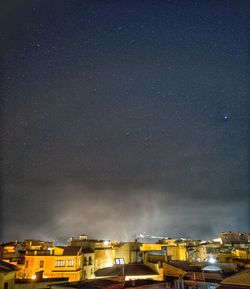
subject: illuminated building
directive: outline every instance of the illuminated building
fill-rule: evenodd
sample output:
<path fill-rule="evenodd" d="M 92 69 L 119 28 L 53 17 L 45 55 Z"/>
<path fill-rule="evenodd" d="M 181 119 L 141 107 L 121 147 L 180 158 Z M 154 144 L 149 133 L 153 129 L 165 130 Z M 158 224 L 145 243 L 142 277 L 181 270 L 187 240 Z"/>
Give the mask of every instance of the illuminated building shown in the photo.
<path fill-rule="evenodd" d="M 187 251 L 185 246 L 172 243 L 170 244 L 160 244 L 156 243 L 158 244 L 142 244 L 140 248 L 141 251 L 144 252 L 144 261 L 148 261 L 148 256 L 155 255 L 162 255 L 166 257 L 165 260 L 183 260 L 183 261 L 187 260 Z"/>
<path fill-rule="evenodd" d="M 5 289 L 14 289 L 15 287 L 15 276 L 17 271 L 17 267 L 4 261 L 0 260 L 0 288 Z"/>
<path fill-rule="evenodd" d="M 237 232 L 233 232 L 229 231 L 230 232 L 222 232 L 221 235 L 221 239 L 223 244 L 246 244 L 250 243 L 250 233 Z"/>
<path fill-rule="evenodd" d="M 203 244 L 200 244 L 197 248 L 197 260 L 200 261 L 208 261 L 212 258 L 213 259 L 218 260 L 221 247 L 222 246 L 218 243 L 207 243 Z"/>
<path fill-rule="evenodd" d="M 115 258 L 123 258 L 125 263 L 125 264 L 134 263 L 140 263 L 142 260 L 142 254 L 140 251 L 140 249 L 141 243 L 135 242 L 121 242 L 123 243 L 118 243 L 114 244 L 115 256 Z"/>
<path fill-rule="evenodd" d="M 94 273 L 94 268 L 93 263 L 94 253 L 88 250 L 89 251 L 84 250 L 80 247 L 72 246 L 65 247 L 53 247 L 48 250 L 31 250 L 27 251 L 25 257 L 25 261 L 20 271 L 17 276 L 19 278 L 35 278 L 37 272 L 42 271 L 45 278 L 64 277 L 68 277 L 70 281 L 76 281 L 92 277 Z"/>
<path fill-rule="evenodd" d="M 85 234 L 83 238 L 82 235 L 77 239 L 73 239 L 71 242 L 71 246 L 80 246 L 85 250 L 89 250 L 94 252 L 94 264 L 93 262 L 94 267 L 94 271 L 95 271 L 102 268 L 113 266 L 115 255 L 115 251 L 110 241 L 89 240 Z"/>
<path fill-rule="evenodd" d="M 205 267 L 194 265 L 186 261 L 172 261 L 170 262 L 164 263 L 163 268 L 165 280 L 170 280 L 173 282 L 174 288 L 216 288 L 220 283 L 223 279 L 223 275 L 220 268 L 213 266 L 209 266 Z"/>

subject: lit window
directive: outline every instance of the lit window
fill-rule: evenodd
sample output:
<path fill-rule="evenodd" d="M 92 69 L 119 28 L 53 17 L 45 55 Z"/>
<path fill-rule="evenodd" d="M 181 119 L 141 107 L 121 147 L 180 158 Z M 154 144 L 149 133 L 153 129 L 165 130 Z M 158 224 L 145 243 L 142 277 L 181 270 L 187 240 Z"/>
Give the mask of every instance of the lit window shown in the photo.
<path fill-rule="evenodd" d="M 74 261 L 75 260 L 71 259 L 69 260 L 68 261 L 67 267 L 68 266 L 69 267 L 73 267 L 74 265 Z"/>
<path fill-rule="evenodd" d="M 115 258 L 115 263 L 116 265 L 120 265 L 125 264 L 124 259 L 125 258 Z"/>
<path fill-rule="evenodd" d="M 42 260 L 40 260 L 40 268 L 43 268 L 44 266 L 44 261 Z"/>
<path fill-rule="evenodd" d="M 65 267 L 65 260 L 56 260 L 56 267 Z"/>

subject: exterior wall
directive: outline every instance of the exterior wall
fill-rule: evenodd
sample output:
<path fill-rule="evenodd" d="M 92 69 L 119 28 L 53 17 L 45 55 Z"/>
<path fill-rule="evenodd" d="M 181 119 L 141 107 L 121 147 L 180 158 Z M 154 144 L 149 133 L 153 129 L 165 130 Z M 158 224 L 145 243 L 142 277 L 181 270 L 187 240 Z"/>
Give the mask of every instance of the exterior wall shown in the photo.
<path fill-rule="evenodd" d="M 21 270 L 18 274 L 17 277 L 24 278 L 34 278 L 36 272 L 40 271 L 44 271 L 44 276 L 52 277 L 48 275 L 52 274 L 51 273 L 51 270 L 54 266 L 54 256 L 40 256 L 34 255 L 36 256 L 25 256 L 25 262 Z M 43 261 L 44 263 L 43 267 L 40 267 L 40 261 Z"/>
<path fill-rule="evenodd" d="M 8 289 L 14 289 L 15 287 L 15 275 L 16 271 L 12 272 L 5 273 L 1 272 L 0 273 L 0 288 L 4 288 L 4 284 L 7 283 L 8 283 Z"/>
<path fill-rule="evenodd" d="M 178 257 L 179 259 L 177 260 L 186 261 L 187 259 L 187 251 L 186 247 L 182 246 L 177 247 L 179 248 Z"/>
<path fill-rule="evenodd" d="M 140 251 L 160 251 L 162 250 L 162 246 L 165 247 L 166 247 L 166 244 L 142 244 L 140 248 Z"/>
<path fill-rule="evenodd" d="M 57 277 L 68 277 L 70 281 L 77 281 L 83 279 L 82 272 L 82 256 L 52 256 L 54 255 L 46 256 L 41 256 L 36 255 L 32 256 L 25 256 L 25 263 L 20 272 L 19 272 L 17 277 L 22 278 L 35 278 L 35 273 L 40 271 L 44 271 L 43 276 L 48 278 Z M 61 261 L 65 262 L 65 266 L 61 267 L 57 267 L 57 261 Z M 68 265 L 73 261 L 73 267 Z M 41 267 L 41 263 L 39 262 L 43 262 L 43 266 Z"/>
<path fill-rule="evenodd" d="M 228 263 L 232 261 L 232 254 L 230 253 L 219 253 L 218 258 L 219 258 L 219 262 L 222 263 Z"/>
<path fill-rule="evenodd" d="M 220 245 L 214 244 L 205 244 L 207 245 L 202 245 L 198 246 L 197 254 L 197 258 L 201 259 L 199 260 L 201 261 L 205 261 L 210 258 L 212 258 L 217 259 L 219 256 Z"/>
<path fill-rule="evenodd" d="M 240 249 L 234 249 L 232 253 L 233 253 L 233 257 L 235 257 L 243 259 L 250 259 L 250 253 L 247 252 L 247 248 L 246 250 Z"/>
<path fill-rule="evenodd" d="M 127 264 L 128 264 L 132 262 L 135 262 L 134 260 L 132 261 L 131 258 L 132 260 L 130 245 L 129 243 L 124 243 L 119 246 L 120 247 L 115 247 L 115 258 L 123 258 L 126 265 Z"/>
<path fill-rule="evenodd" d="M 171 260 L 175 260 L 186 261 L 187 259 L 187 254 L 186 247 L 169 246 L 167 248 L 167 257 L 171 259 Z"/>
<path fill-rule="evenodd" d="M 78 256 L 53 256 L 54 258 L 54 263 L 51 268 L 53 268 L 51 276 L 47 276 L 50 277 L 68 277 L 70 282 L 73 281 L 78 281 L 82 279 L 83 279 L 82 263 L 83 263 L 82 259 L 82 255 Z M 61 267 L 57 267 L 55 263 L 59 261 L 65 261 L 65 266 Z M 69 266 L 69 263 L 72 262 L 73 260 L 73 266 Z M 45 275 L 46 277 L 46 273 L 44 271 Z"/>
<path fill-rule="evenodd" d="M 8 259 L 13 258 L 16 254 L 15 249 L 15 245 L 4 245 L 2 248 L 2 258 L 4 259 Z"/>
<path fill-rule="evenodd" d="M 95 250 L 95 260 L 94 269 L 95 271 L 99 269 L 106 268 L 104 267 L 109 267 L 113 266 L 114 262 L 115 254 L 115 250 L 111 248 L 101 248 Z"/>
<path fill-rule="evenodd" d="M 150 251 L 157 251 L 161 252 L 161 255 L 166 249 L 166 256 L 171 260 L 177 260 L 186 261 L 187 259 L 187 250 L 185 246 L 181 246 L 165 244 L 142 244 L 141 248 L 140 249 L 143 253 L 144 251 L 144 261 L 147 261 L 147 252 Z"/>
<path fill-rule="evenodd" d="M 83 272 L 83 279 L 90 279 L 94 278 L 94 266 L 95 262 L 94 253 L 84 253 L 83 258 L 83 266 L 82 264 Z"/>
<path fill-rule="evenodd" d="M 134 242 L 127 242 L 125 243 L 119 244 L 118 246 L 114 247 L 115 251 L 115 258 L 124 258 L 124 260 L 125 264 L 134 263 L 138 262 L 139 260 L 140 247 L 140 243 Z"/>
<path fill-rule="evenodd" d="M 9 253 L 15 253 L 15 245 L 6 245 L 8 246 L 4 246 L 4 251 L 8 252 Z"/>

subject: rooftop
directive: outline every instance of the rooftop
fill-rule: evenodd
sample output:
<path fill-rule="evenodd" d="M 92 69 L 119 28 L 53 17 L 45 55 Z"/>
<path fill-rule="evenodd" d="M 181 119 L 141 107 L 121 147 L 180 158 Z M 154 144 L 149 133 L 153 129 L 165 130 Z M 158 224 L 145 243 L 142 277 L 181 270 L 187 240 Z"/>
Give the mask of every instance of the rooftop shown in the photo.
<path fill-rule="evenodd" d="M 4 261 L 0 260 L 0 272 L 10 272 L 18 270 L 16 266 Z"/>
<path fill-rule="evenodd" d="M 246 269 L 227 278 L 222 281 L 222 284 L 225 285 L 231 285 L 244 286 L 248 286 L 249 289 L 250 287 L 250 269 Z"/>
<path fill-rule="evenodd" d="M 201 270 L 201 266 L 193 265 L 192 266 L 189 262 L 185 261 L 171 261 L 166 263 L 172 266 L 176 267 L 184 271 L 189 272 L 200 272 Z"/>
<path fill-rule="evenodd" d="M 127 264 L 125 265 L 124 266 L 124 272 L 126 276 L 140 276 L 149 275 L 147 276 L 154 275 L 158 275 L 157 273 L 147 266 L 146 265 L 136 264 Z M 95 273 L 96 277 L 115 276 L 123 275 L 122 274 L 122 266 L 119 266 L 115 267 L 108 267 L 101 269 L 97 270 Z"/>
<path fill-rule="evenodd" d="M 76 282 L 72 282 L 64 284 L 59 285 L 61 286 L 65 286 L 65 288 L 70 288 L 87 289 L 91 289 L 106 288 L 110 287 L 115 288 L 123 288 L 123 283 L 116 281 L 112 280 L 96 279 L 97 280 L 80 281 Z"/>

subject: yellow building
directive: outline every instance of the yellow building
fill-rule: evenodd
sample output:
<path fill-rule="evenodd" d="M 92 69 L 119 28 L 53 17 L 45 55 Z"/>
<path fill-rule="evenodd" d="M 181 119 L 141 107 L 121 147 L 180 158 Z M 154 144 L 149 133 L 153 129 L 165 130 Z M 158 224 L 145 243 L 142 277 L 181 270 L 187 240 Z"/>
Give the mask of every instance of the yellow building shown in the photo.
<path fill-rule="evenodd" d="M 118 243 L 114 244 L 115 256 L 115 258 L 120 258 L 124 259 L 125 264 L 140 262 L 141 261 L 140 250 L 140 246 L 141 244 L 137 242 L 126 242 L 122 243 Z"/>
<path fill-rule="evenodd" d="M 110 241 L 108 241 L 88 240 L 86 235 L 85 234 L 83 239 L 81 235 L 78 239 L 74 239 L 71 241 L 71 245 L 74 246 L 80 246 L 85 250 L 89 250 L 94 252 L 94 258 L 93 263 L 94 267 L 93 271 L 95 271 L 102 268 L 113 266 L 114 262 L 115 255 L 115 251 Z"/>
<path fill-rule="evenodd" d="M 186 247 L 182 246 L 167 246 L 167 256 L 168 260 L 173 260 L 186 261 L 187 259 L 187 252 Z"/>
<path fill-rule="evenodd" d="M 70 281 L 78 281 L 84 279 L 93 277 L 94 271 L 93 263 L 94 253 L 92 252 L 87 252 L 83 251 L 81 247 L 67 246 L 69 247 L 54 247 L 49 250 L 41 251 L 28 251 L 26 252 L 24 264 L 22 266 L 20 271 L 17 276 L 19 278 L 30 278 L 35 279 L 36 273 L 42 271 L 43 271 L 43 278 L 64 277 L 68 277 Z"/>
<path fill-rule="evenodd" d="M 17 241 L 13 242 L 9 242 L 5 244 L 2 244 L 1 247 L 1 258 L 4 259 L 8 259 L 13 258 L 16 254 L 16 246 L 18 245 Z"/>
<path fill-rule="evenodd" d="M 197 259 L 200 261 L 208 261 L 209 259 L 213 259 L 218 260 L 221 247 L 221 245 L 217 243 L 208 243 L 206 244 L 202 244 L 197 247 Z"/>
<path fill-rule="evenodd" d="M 250 259 L 250 255 L 249 250 L 248 248 L 244 249 L 233 249 L 232 252 L 233 257 L 244 259 Z"/>
<path fill-rule="evenodd" d="M 144 262 L 147 261 L 147 255 L 153 254 L 152 253 L 152 252 L 157 255 L 165 255 L 167 260 L 178 260 L 183 261 L 187 260 L 187 250 L 185 246 L 181 245 L 176 245 L 178 244 L 172 245 L 172 243 L 170 244 L 142 244 L 140 248 L 141 251 L 144 252 Z"/>
<path fill-rule="evenodd" d="M 1 260 L 0 261 L 0 288 L 3 289 L 7 288 L 8 289 L 14 289 L 15 287 L 15 277 L 17 270 L 16 266 L 13 265 L 8 263 Z"/>
<path fill-rule="evenodd" d="M 228 263 L 232 262 L 232 254 L 230 253 L 219 253 L 218 256 L 218 261 L 221 263 Z"/>

